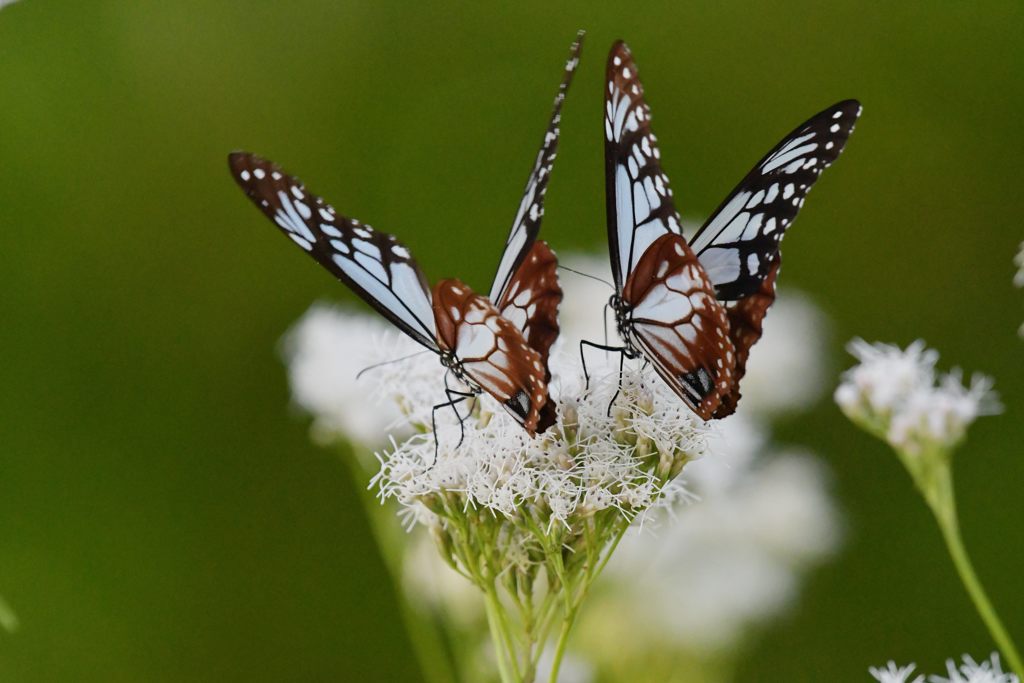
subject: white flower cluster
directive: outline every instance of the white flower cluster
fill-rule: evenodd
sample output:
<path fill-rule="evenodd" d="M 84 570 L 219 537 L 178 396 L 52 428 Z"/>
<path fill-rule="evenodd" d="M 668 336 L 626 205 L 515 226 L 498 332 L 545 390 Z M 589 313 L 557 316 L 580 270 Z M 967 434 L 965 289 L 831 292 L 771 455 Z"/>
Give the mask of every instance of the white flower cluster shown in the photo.
<path fill-rule="evenodd" d="M 618 374 L 596 369 L 589 391 L 585 390 L 581 367 L 571 354 L 562 354 L 551 363 L 558 380 L 558 423 L 544 434 L 533 439 L 488 396 L 479 397 L 471 415 L 460 423 L 449 408 L 436 414 L 437 431 L 417 434 L 380 454 L 381 468 L 376 480 L 382 500 L 395 499 L 408 510 L 408 520 L 434 524 L 447 506 L 481 509 L 503 517 L 529 517 L 549 528 L 553 523 L 575 530 L 579 521 L 605 509 L 614 509 L 631 518 L 646 512 L 652 505 L 665 505 L 686 494 L 674 479 L 684 462 L 702 456 L 706 447 L 706 428 L 650 370 L 644 373 L 628 370 L 623 374 L 622 390 L 609 415 L 608 408 L 618 387 Z M 412 427 L 423 428 L 443 386 L 442 370 L 433 359 L 408 365 L 392 377 L 379 377 L 382 392 L 389 394 L 405 389 L 401 408 L 410 416 Z M 512 552 L 525 540 L 514 533 L 504 541 Z"/>
<path fill-rule="evenodd" d="M 947 676 L 932 675 L 928 677 L 929 683 L 1020 683 L 1018 676 L 1012 673 L 1004 673 L 997 653 L 993 653 L 988 661 L 977 662 L 968 655 L 963 655 L 963 662 L 959 665 L 954 659 L 947 660 Z M 885 668 L 871 667 L 868 672 L 880 683 L 922 683 L 926 680 L 923 674 L 914 675 L 915 664 L 899 667 L 891 660 Z"/>
<path fill-rule="evenodd" d="M 964 436 L 968 427 L 978 416 L 997 413 L 1000 409 L 989 378 L 979 375 L 973 377 L 968 388 L 963 386 L 961 375 L 957 370 L 943 376 L 936 373 L 937 352 L 926 348 L 923 341 L 917 340 L 904 350 L 892 345 L 877 343 L 871 344 L 856 338 L 847 348 L 861 363 L 844 373 L 842 382 L 835 392 L 835 400 L 850 419 L 883 438 L 899 452 L 913 455 L 932 449 L 947 450 L 956 445 Z"/>

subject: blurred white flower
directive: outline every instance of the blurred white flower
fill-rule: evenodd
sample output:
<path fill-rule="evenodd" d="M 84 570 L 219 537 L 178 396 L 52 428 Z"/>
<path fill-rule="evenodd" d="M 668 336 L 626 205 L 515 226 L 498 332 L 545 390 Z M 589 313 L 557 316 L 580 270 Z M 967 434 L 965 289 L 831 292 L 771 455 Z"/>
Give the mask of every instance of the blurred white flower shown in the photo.
<path fill-rule="evenodd" d="M 913 663 L 899 668 L 894 661 L 890 660 L 885 669 L 874 667 L 869 667 L 869 673 L 880 683 L 923 683 L 924 679 L 924 675 L 918 675 L 911 679 L 915 666 Z"/>
<path fill-rule="evenodd" d="M 17 1 L 18 0 L 0 0 L 0 9 Z"/>
<path fill-rule="evenodd" d="M 926 348 L 923 341 L 917 340 L 904 350 L 892 345 L 877 343 L 871 344 L 855 338 L 849 345 L 850 352 L 860 360 L 860 364 L 846 371 L 835 393 L 836 402 L 851 420 L 885 439 L 899 452 L 912 455 L 931 449 L 948 450 L 963 438 L 969 425 L 979 416 L 999 412 L 1000 408 L 989 378 L 979 375 L 973 376 L 969 387 L 964 387 L 959 371 L 937 376 L 935 369 L 938 353 Z"/>
<path fill-rule="evenodd" d="M 1015 286 L 1020 287 L 1024 287 L 1024 242 L 1021 242 L 1020 249 L 1014 259 L 1014 263 L 1018 268 L 1018 272 L 1016 273 L 1013 281 Z"/>
<path fill-rule="evenodd" d="M 411 602 L 425 612 L 433 612 L 443 615 L 454 626 L 464 628 L 477 626 L 484 615 L 478 589 L 465 577 L 454 571 L 441 559 L 429 530 L 418 528 L 411 535 L 404 557 L 402 581 L 405 593 Z"/>
<path fill-rule="evenodd" d="M 1015 257 L 1014 262 L 1017 266 L 1018 270 L 1014 277 L 1013 282 L 1016 287 L 1024 287 L 1024 242 L 1022 242 L 1019 251 Z M 1022 324 L 1018 331 L 1020 336 L 1024 338 L 1024 324 Z"/>
<path fill-rule="evenodd" d="M 742 433 L 750 428 L 730 419 L 724 430 L 727 442 L 746 450 L 717 451 L 686 468 L 687 484 L 701 500 L 679 512 L 674 520 L 626 537 L 609 565 L 608 574 L 615 582 L 605 593 L 618 606 L 601 610 L 606 614 L 632 613 L 631 623 L 644 632 L 636 634 L 639 641 L 649 638 L 699 653 L 712 654 L 733 648 L 753 624 L 767 620 L 790 607 L 797 595 L 801 575 L 831 555 L 840 543 L 839 517 L 829 496 L 825 470 L 813 457 L 788 451 L 765 456 L 757 439 Z M 642 601 L 641 594 L 658 594 L 658 601 Z"/>
<path fill-rule="evenodd" d="M 992 653 L 990 659 L 978 663 L 968 655 L 963 655 L 963 663 L 959 665 L 952 659 L 947 660 L 947 677 L 933 675 L 929 677 L 930 683 L 1020 683 L 1018 676 L 1012 673 L 1003 673 L 998 653 Z"/>
<path fill-rule="evenodd" d="M 591 683 L 596 680 L 594 667 L 577 654 L 570 652 L 564 656 L 559 669 L 558 683 Z M 553 648 L 547 647 L 538 662 L 535 680 L 540 682 L 549 680 L 553 661 Z"/>
<path fill-rule="evenodd" d="M 366 447 L 378 446 L 386 442 L 389 431 L 396 426 L 401 415 L 394 403 L 374 397 L 377 382 L 373 369 L 357 380 L 358 373 L 375 363 L 398 358 L 418 350 L 417 346 L 399 335 L 388 323 L 377 316 L 359 313 L 344 307 L 316 303 L 295 323 L 282 339 L 282 353 L 287 365 L 293 403 L 313 417 L 312 434 L 319 443 L 327 443 L 341 438 Z M 400 361 L 390 369 L 401 368 L 405 363 Z M 429 359 L 437 366 L 432 354 Z"/>

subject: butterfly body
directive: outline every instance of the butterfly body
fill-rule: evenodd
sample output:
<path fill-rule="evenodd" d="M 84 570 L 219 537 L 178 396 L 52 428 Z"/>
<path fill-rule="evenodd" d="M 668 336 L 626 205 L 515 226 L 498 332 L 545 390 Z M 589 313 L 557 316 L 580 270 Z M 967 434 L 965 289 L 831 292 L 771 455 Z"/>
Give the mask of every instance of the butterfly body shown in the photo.
<path fill-rule="evenodd" d="M 684 236 L 667 175 L 662 171 L 657 140 L 651 129 L 651 115 L 630 49 L 621 40 L 613 45 L 607 62 L 604 122 L 606 195 L 609 251 L 616 294 L 610 300 L 623 346 L 620 350 L 625 358 L 643 357 L 695 413 L 704 419 L 724 417 L 734 412 L 740 398 L 739 387 L 751 346 L 761 337 L 763 320 L 775 296 L 775 284 L 781 259 L 779 244 L 817 178 L 840 154 L 862 109 L 854 99 L 837 103 L 797 127 L 757 163 L 688 243 Z"/>

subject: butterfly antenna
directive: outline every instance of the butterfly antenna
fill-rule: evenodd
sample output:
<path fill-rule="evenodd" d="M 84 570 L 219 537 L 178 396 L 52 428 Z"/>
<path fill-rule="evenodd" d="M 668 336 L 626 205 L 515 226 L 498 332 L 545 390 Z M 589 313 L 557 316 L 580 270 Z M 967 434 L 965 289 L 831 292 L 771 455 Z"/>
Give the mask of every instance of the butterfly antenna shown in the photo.
<path fill-rule="evenodd" d="M 562 270 L 565 270 L 571 272 L 580 276 L 595 280 L 604 284 L 614 290 L 615 288 L 613 284 L 603 279 L 568 267 L 561 264 L 560 263 L 557 267 Z"/>
<path fill-rule="evenodd" d="M 404 361 L 429 351 L 429 349 L 425 349 L 399 358 L 373 364 L 362 369 L 356 375 L 357 380 L 361 378 L 363 374 L 364 374 L 370 370 L 390 364 Z"/>

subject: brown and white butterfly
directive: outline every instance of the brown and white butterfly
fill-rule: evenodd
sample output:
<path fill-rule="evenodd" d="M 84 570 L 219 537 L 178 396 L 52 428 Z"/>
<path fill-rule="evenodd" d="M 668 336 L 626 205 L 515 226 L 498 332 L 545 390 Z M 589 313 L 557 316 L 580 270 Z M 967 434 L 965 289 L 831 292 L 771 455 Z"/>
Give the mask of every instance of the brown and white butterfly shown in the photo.
<path fill-rule="evenodd" d="M 817 178 L 840 154 L 862 109 L 854 99 L 840 102 L 809 119 L 789 134 L 751 170 L 688 243 L 684 237 L 669 182 L 660 165 L 660 153 L 651 126 L 651 115 L 630 49 L 621 40 L 613 45 L 607 62 L 604 121 L 607 225 L 615 292 L 610 303 L 615 313 L 624 358 L 644 357 L 683 401 L 703 419 L 722 418 L 734 412 L 740 397 L 739 387 L 751 346 L 761 337 L 764 316 L 775 298 L 775 283 L 781 260 L 779 244 Z"/>
<path fill-rule="evenodd" d="M 440 280 L 431 291 L 423 274 L 406 247 L 391 236 L 341 214 L 274 163 L 243 151 L 229 155 L 230 172 L 249 198 L 289 238 L 411 338 L 439 356 L 442 365 L 470 389 L 469 393 L 445 389 L 449 400 L 435 408 L 453 405 L 466 397 L 487 391 L 532 435 L 547 429 L 555 420 L 554 405 L 547 393 L 549 351 L 558 334 L 557 309 L 562 296 L 555 269 L 557 264 L 553 253 L 544 242 L 537 242 L 545 192 L 557 148 L 561 106 L 578 63 L 580 39 L 573 44 L 542 146 L 533 168 L 498 269 L 490 299 L 477 294 L 457 279 Z"/>

